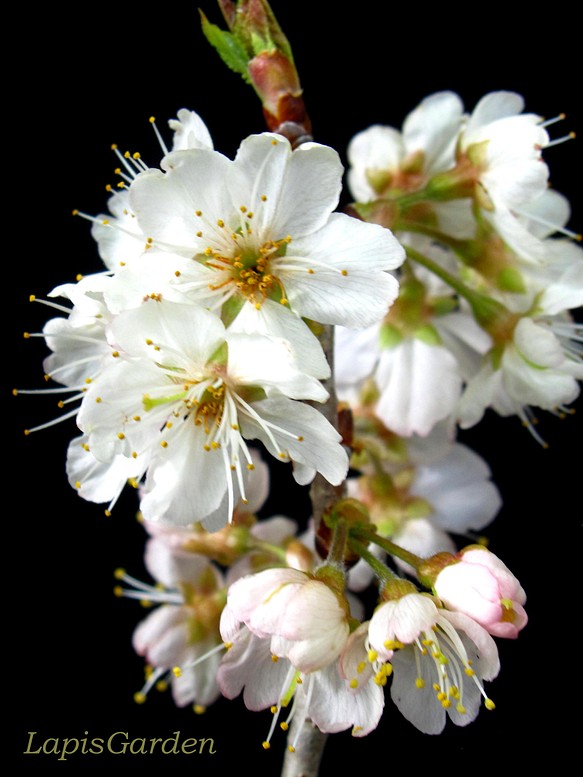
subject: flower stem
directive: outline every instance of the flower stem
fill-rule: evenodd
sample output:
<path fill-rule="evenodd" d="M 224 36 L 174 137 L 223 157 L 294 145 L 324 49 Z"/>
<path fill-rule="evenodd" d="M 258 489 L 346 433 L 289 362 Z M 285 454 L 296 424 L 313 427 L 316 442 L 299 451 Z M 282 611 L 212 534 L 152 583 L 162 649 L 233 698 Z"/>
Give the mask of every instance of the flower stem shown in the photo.
<path fill-rule="evenodd" d="M 459 294 L 463 298 L 467 300 L 478 323 L 493 335 L 499 330 L 505 332 L 512 323 L 512 316 L 505 306 L 493 299 L 473 290 L 433 260 L 410 247 L 405 245 L 406 252 L 409 259 L 421 265 L 436 275 Z"/>
<path fill-rule="evenodd" d="M 350 548 L 360 555 L 361 558 L 372 568 L 380 582 L 382 587 L 386 582 L 397 579 L 397 576 L 382 562 L 371 553 L 365 545 L 353 539 L 349 539 L 349 544 Z"/>
<path fill-rule="evenodd" d="M 387 539 L 375 533 L 366 534 L 362 533 L 361 538 L 376 544 L 388 553 L 407 563 L 415 569 L 425 563 L 424 559 L 408 551 Z M 354 542 L 351 538 L 351 544 Z"/>
<path fill-rule="evenodd" d="M 345 553 L 346 545 L 348 538 L 348 526 L 345 520 L 338 520 L 334 527 L 332 541 L 328 554 L 327 562 L 343 564 Z"/>

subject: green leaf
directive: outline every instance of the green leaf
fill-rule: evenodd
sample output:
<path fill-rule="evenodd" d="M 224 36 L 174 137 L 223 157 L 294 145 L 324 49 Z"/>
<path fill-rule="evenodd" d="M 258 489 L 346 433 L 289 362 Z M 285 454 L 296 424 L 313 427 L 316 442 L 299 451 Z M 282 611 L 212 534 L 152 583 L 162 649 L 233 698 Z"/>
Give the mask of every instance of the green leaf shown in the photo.
<path fill-rule="evenodd" d="M 217 25 L 210 23 L 202 11 L 199 11 L 201 16 L 202 30 L 209 43 L 214 47 L 225 64 L 232 70 L 241 75 L 247 83 L 251 83 L 248 72 L 248 66 L 249 58 L 245 49 L 239 40 L 231 33 L 220 29 Z"/>

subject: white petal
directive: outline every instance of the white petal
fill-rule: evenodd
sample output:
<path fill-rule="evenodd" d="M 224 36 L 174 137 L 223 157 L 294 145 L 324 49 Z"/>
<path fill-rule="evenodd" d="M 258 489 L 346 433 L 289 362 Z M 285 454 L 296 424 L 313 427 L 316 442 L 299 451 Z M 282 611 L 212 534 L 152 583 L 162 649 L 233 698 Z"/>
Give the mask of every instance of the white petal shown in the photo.
<path fill-rule="evenodd" d="M 427 435 L 435 425 L 452 413 L 461 392 L 461 380 L 455 359 L 448 350 L 440 346 L 427 344 L 415 337 L 404 341 L 393 349 L 383 349 L 375 377 L 381 393 L 375 411 L 388 428 L 403 436 L 414 434 Z"/>
<path fill-rule="evenodd" d="M 300 314 L 321 322 L 360 328 L 380 320 L 396 297 L 398 286 L 395 278 L 386 272 L 401 265 L 404 259 L 404 250 L 389 230 L 374 224 L 368 224 L 342 214 L 333 214 L 325 227 L 313 234 L 290 245 L 287 256 L 273 262 L 274 270 L 282 280 L 292 307 Z M 299 258 L 294 269 L 277 269 L 279 265 L 289 267 L 295 257 Z"/>
<path fill-rule="evenodd" d="M 260 439 L 272 455 L 285 461 L 286 457 L 315 469 L 334 485 L 341 483 L 345 478 L 348 468 L 348 457 L 341 444 L 341 436 L 319 411 L 308 405 L 281 397 L 269 399 L 253 403 L 252 408 L 263 420 L 289 432 L 292 437 L 270 426 L 271 437 L 259 422 L 248 414 L 240 416 L 241 428 L 246 439 Z M 277 442 L 275 447 L 272 440 Z"/>
<path fill-rule="evenodd" d="M 239 332 L 247 334 L 262 334 L 274 337 L 287 339 L 301 363 L 303 372 L 321 379 L 329 377 L 330 369 L 319 341 L 302 319 L 287 307 L 267 298 L 258 309 L 252 304 L 245 304 L 242 309 L 229 328 L 230 332 Z"/>
<path fill-rule="evenodd" d="M 463 105 L 459 96 L 452 92 L 445 91 L 433 94 L 423 100 L 406 118 L 403 124 L 403 135 L 407 153 L 411 153 L 420 150 L 425 153 L 425 169 L 427 173 L 434 174 L 443 170 L 453 167 L 455 145 L 461 124 L 463 109 Z"/>
<path fill-rule="evenodd" d="M 228 376 L 237 385 L 260 386 L 268 392 L 271 388 L 294 399 L 307 399 L 320 402 L 326 401 L 329 395 L 320 382 L 315 378 L 301 371 L 298 362 L 298 355 L 285 338 L 230 333 L 226 334 L 229 351 Z"/>

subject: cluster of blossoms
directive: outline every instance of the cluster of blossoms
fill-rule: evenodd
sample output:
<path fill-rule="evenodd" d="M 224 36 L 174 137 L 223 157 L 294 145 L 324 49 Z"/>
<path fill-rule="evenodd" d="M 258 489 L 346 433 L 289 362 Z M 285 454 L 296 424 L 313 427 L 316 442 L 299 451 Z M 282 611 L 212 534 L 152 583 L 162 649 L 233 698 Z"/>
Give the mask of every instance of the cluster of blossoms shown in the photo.
<path fill-rule="evenodd" d="M 253 466 L 247 441 L 257 439 L 279 460 L 293 463 L 297 483 L 308 484 L 317 472 L 336 486 L 345 479 L 349 461 L 338 432 L 318 410 L 303 401 L 325 402 L 329 395 L 321 381 L 330 377 L 330 365 L 309 323 L 365 327 L 380 319 L 397 294 L 398 283 L 389 272 L 403 261 L 405 252 L 389 230 L 334 212 L 340 194 L 343 169 L 335 150 L 311 142 L 294 151 L 283 136 L 268 132 L 245 139 L 233 161 L 213 149 L 207 129 L 197 114 L 184 110 L 172 123 L 175 141 L 157 169 L 146 168 L 138 155 L 120 154 L 121 188 L 109 199 L 110 214 L 94 218 L 93 233 L 107 270 L 55 288 L 49 296 L 69 299 L 73 309 L 48 322 L 43 333 L 52 352 L 45 362 L 46 375 L 64 385 L 80 403 L 76 416 L 82 435 L 71 443 L 67 461 L 68 480 L 85 500 L 114 503 L 128 480 L 140 484 L 140 507 L 146 519 L 184 525 L 198 521 L 211 531 L 229 522 L 236 502 L 245 495 L 248 472 Z"/>
<path fill-rule="evenodd" d="M 407 261 L 400 267 L 401 289 L 399 298 L 380 323 L 357 333 L 339 328 L 335 355 L 340 396 L 369 408 L 391 430 L 402 436 L 427 435 L 440 421 L 467 429 L 479 422 L 488 407 L 504 416 L 516 415 L 530 427 L 536 408 L 559 413 L 577 397 L 583 372 L 581 353 L 581 325 L 573 321 L 571 311 L 583 305 L 583 252 L 576 242 L 580 237 L 565 227 L 571 214 L 568 199 L 548 186 L 549 170 L 543 158 L 544 149 L 570 137 L 550 140 L 548 130 L 554 122 L 523 111 L 524 101 L 517 93 L 491 92 L 467 115 L 457 94 L 445 91 L 426 98 L 406 118 L 401 131 L 385 126 L 372 126 L 350 141 L 348 185 L 356 201 L 352 207 L 362 219 L 391 227 L 407 250 Z"/>
<path fill-rule="evenodd" d="M 287 729 L 298 701 L 320 731 L 366 735 L 378 725 L 385 705 L 385 685 L 398 710 L 423 733 L 440 733 L 448 718 L 458 726 L 476 719 L 481 703 L 494 708 L 484 686 L 500 671 L 495 638 L 515 638 L 527 622 L 524 590 L 502 561 L 475 541 L 496 515 L 502 501 L 484 460 L 456 439 L 456 429 L 476 425 L 488 407 L 530 423 L 532 407 L 561 413 L 578 395 L 583 363 L 572 311 L 583 303 L 583 255 L 567 229 L 567 199 L 548 188 L 548 169 L 542 157 L 551 123 L 524 112 L 520 96 L 502 91 L 485 96 L 468 116 L 458 96 L 447 91 L 429 97 L 407 117 L 402 131 L 376 125 L 356 136 L 348 147 L 351 213 L 336 213 L 344 172 L 336 150 L 309 141 L 294 148 L 285 136 L 270 131 L 244 139 L 233 161 L 216 151 L 200 116 L 184 109 L 170 124 L 174 139 L 169 150 L 155 127 L 164 153 L 159 169 L 148 168 L 137 154 L 118 152 L 120 184 L 108 202 L 109 213 L 89 218 L 105 270 L 57 287 L 49 295 L 70 302 L 43 329 L 48 348 L 45 375 L 62 385 L 50 391 L 69 396 L 80 435 L 71 441 L 66 462 L 69 481 L 84 499 L 113 507 L 127 482 L 136 487 L 148 538 L 145 563 L 157 585 L 144 584 L 119 569 L 119 594 L 159 604 L 135 630 L 133 647 L 148 663 L 147 679 L 136 700 L 169 677 L 176 705 L 201 707 L 242 694 L 248 709 L 274 712 L 268 744 L 285 707 L 292 709 L 280 726 Z M 290 465 L 300 486 L 323 480 L 337 489 L 338 500 L 308 530 L 287 517 L 257 518 L 268 491 L 267 455 Z M 379 606 L 367 614 L 357 594 L 377 584 Z M 320 336 L 335 327 L 334 374 Z M 336 422 L 337 411 L 321 413 L 338 392 L 346 425 Z M 453 537 L 471 541 L 461 551 Z"/>
<path fill-rule="evenodd" d="M 179 707 L 191 704 L 198 713 L 221 695 L 232 699 L 242 694 L 247 708 L 254 711 L 270 709 L 274 717 L 263 746 L 268 747 L 277 724 L 287 731 L 298 702 L 321 731 L 331 733 L 350 728 L 354 736 L 362 737 L 378 726 L 385 704 L 384 687 L 391 681 L 391 698 L 402 714 L 424 733 L 440 733 L 448 717 L 458 726 L 474 721 L 482 703 L 491 710 L 494 706 L 483 685 L 500 671 L 498 653 L 493 636 L 514 638 L 526 623 L 524 591 L 514 576 L 494 554 L 479 546 L 470 546 L 459 554 L 439 553 L 420 567 L 419 577 L 434 593 L 422 592 L 414 583 L 397 577 L 365 550 L 360 551 L 382 579 L 380 604 L 368 619 L 354 591 L 366 586 L 360 573 L 358 582 L 330 557 L 324 563 L 317 556 L 311 531 L 300 533 L 296 522 L 286 517 L 256 518 L 267 492 L 268 469 L 254 451 L 257 466 L 250 479 L 249 504 L 238 503 L 232 523 L 214 534 L 199 527 L 170 527 L 144 521 L 149 538 L 144 561 L 157 585 L 144 584 L 118 569 L 116 594 L 159 604 L 134 630 L 134 647 L 146 660 L 146 682 L 135 698 L 142 703 L 151 688 L 170 678 L 174 700 Z M 339 505 L 337 514 L 349 516 L 359 503 L 349 498 Z M 351 535 L 362 540 L 368 528 L 360 520 L 351 522 Z M 348 548 L 358 551 L 358 540 L 348 542 Z M 483 491 L 488 491 L 488 481 L 482 478 Z"/>

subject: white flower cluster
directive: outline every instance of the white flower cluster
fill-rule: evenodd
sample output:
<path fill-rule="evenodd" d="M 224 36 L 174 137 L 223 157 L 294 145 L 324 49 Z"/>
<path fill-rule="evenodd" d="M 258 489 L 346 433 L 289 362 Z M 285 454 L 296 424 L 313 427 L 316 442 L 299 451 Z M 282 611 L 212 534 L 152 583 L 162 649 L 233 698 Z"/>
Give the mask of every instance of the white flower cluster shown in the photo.
<path fill-rule="evenodd" d="M 427 98 L 406 118 L 402 130 L 377 125 L 355 136 L 348 149 L 351 215 L 337 212 L 344 170 L 334 149 L 307 141 L 294 150 L 280 134 L 264 133 L 244 139 L 233 161 L 215 150 L 200 116 L 184 109 L 170 124 L 174 137 L 157 170 L 147 167 L 138 155 L 118 153 L 120 184 L 109 200 L 109 213 L 89 218 L 105 271 L 56 287 L 49 296 L 69 301 L 42 332 L 51 351 L 44 370 L 78 406 L 63 417 L 75 416 L 81 434 L 68 447 L 67 476 L 82 498 L 113 506 L 127 482 L 137 488 L 149 538 L 145 563 L 157 585 L 144 584 L 120 570 L 118 594 L 159 604 L 135 630 L 134 647 L 152 669 L 136 699 L 143 702 L 151 688 L 170 677 L 175 704 L 203 708 L 220 697 L 242 696 L 248 708 L 274 712 L 266 747 L 285 708 L 291 706 L 287 727 L 298 699 L 320 731 L 366 735 L 378 725 L 385 704 L 384 685 L 401 713 L 424 733 L 440 733 L 448 717 L 458 726 L 476 719 L 481 703 L 494 708 L 483 686 L 500 671 L 495 637 L 515 638 L 527 622 L 524 589 L 499 559 L 477 544 L 456 552 L 458 538 L 473 539 L 495 518 L 502 501 L 484 460 L 456 440 L 456 429 L 476 425 L 487 408 L 530 422 L 532 407 L 559 412 L 577 397 L 583 372 L 580 329 L 571 312 L 583 303 L 583 254 L 567 228 L 568 200 L 548 187 L 548 168 L 542 157 L 552 123 L 523 112 L 523 98 L 507 91 L 486 95 L 468 116 L 458 95 L 446 91 Z M 269 490 L 267 466 L 252 443 L 278 461 L 292 463 L 295 480 L 305 486 L 319 473 L 341 496 L 315 526 L 304 532 L 288 517 L 257 518 Z M 351 416 L 342 435 L 318 409 L 337 389 Z M 377 581 L 380 604 L 368 615 L 356 595 Z M 334 374 L 317 335 L 335 326 Z"/>
<path fill-rule="evenodd" d="M 196 113 L 184 110 L 170 123 L 174 131 L 173 150 L 165 153 L 160 169 L 148 169 L 138 155 L 119 154 L 121 182 L 109 203 L 110 214 L 94 218 L 93 233 L 107 270 L 55 288 L 50 296 L 67 298 L 73 306 L 65 317 L 51 319 L 43 331 L 52 353 L 46 360 L 44 371 L 81 401 L 76 420 L 82 434 L 70 444 L 67 463 L 69 481 L 84 499 L 114 504 L 127 481 L 140 485 L 140 507 L 146 519 L 184 525 L 197 522 L 214 531 L 229 521 L 238 498 L 245 500 L 248 471 L 254 468 L 247 441 L 259 440 L 276 459 L 293 462 L 296 481 L 307 485 L 317 472 L 336 486 L 347 476 L 348 458 L 337 431 L 310 402 L 324 403 L 329 395 L 320 380 L 330 377 L 330 366 L 308 322 L 363 327 L 379 321 L 397 295 L 398 283 L 390 273 L 404 260 L 404 251 L 389 230 L 334 212 L 341 190 L 342 166 L 334 149 L 310 142 L 293 151 L 285 138 L 270 132 L 246 138 L 233 161 L 213 149 L 208 131 Z"/>
<path fill-rule="evenodd" d="M 427 98 L 407 116 L 401 131 L 388 126 L 372 126 L 350 141 L 348 182 L 361 218 L 391 226 L 407 249 L 408 259 L 400 268 L 401 294 L 383 322 L 360 332 L 338 331 L 336 361 L 340 394 L 351 401 L 362 399 L 365 381 L 375 384 L 374 411 L 388 428 L 403 436 L 426 435 L 442 420 L 466 428 L 477 424 L 488 407 L 505 416 L 516 415 L 532 429 L 532 407 L 560 413 L 578 396 L 583 371 L 580 324 L 573 323 L 572 310 L 583 305 L 583 252 L 576 242 L 580 237 L 566 228 L 571 211 L 566 197 L 549 187 L 549 169 L 542 156 L 544 149 L 570 137 L 550 141 L 548 129 L 556 122 L 523 111 L 524 101 L 519 94 L 498 91 L 484 96 L 468 116 L 457 93 L 441 92 Z"/>

